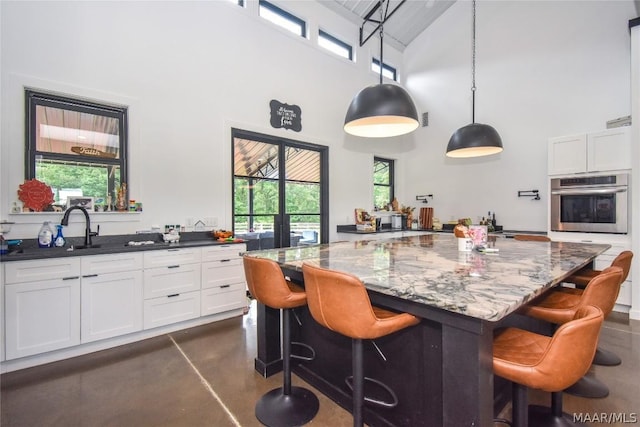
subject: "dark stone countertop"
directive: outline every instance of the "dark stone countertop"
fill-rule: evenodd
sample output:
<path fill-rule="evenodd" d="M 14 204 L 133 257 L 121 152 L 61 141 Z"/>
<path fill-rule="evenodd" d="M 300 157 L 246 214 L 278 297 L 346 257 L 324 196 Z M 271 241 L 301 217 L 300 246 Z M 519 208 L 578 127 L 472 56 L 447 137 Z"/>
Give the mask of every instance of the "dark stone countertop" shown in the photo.
<path fill-rule="evenodd" d="M 10 246 L 8 254 L 0 255 L 0 262 L 47 259 L 63 257 L 97 255 L 127 252 L 134 252 L 175 248 L 181 248 L 235 244 L 243 242 L 220 242 L 213 238 L 210 232 L 185 232 L 180 234 L 180 241 L 176 243 L 164 243 L 161 233 L 135 234 L 104 236 L 96 236 L 92 238 L 93 247 L 78 249 L 84 242 L 84 237 L 76 237 L 66 238 L 66 247 L 58 248 L 38 248 L 37 239 L 23 240 L 21 244 L 16 246 Z M 144 242 L 153 240 L 154 244 L 136 245 L 130 245 L 129 242 Z"/>

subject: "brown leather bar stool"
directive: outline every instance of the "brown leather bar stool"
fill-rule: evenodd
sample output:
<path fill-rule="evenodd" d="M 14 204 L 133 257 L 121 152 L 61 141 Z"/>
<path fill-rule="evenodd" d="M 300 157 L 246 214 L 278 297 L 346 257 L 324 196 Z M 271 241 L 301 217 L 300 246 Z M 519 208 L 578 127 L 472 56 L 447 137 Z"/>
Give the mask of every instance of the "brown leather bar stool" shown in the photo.
<path fill-rule="evenodd" d="M 543 235 L 518 234 L 513 236 L 514 240 L 523 241 L 536 241 L 545 242 L 549 242 L 552 240 L 548 237 Z"/>
<path fill-rule="evenodd" d="M 561 288 L 562 291 L 579 294 L 581 294 L 583 289 L 585 288 L 591 279 L 602 272 L 589 267 L 585 267 L 563 281 L 575 284 L 577 288 Z M 593 363 L 597 365 L 608 366 L 615 366 L 621 364 L 621 358 L 612 352 L 598 347 Z M 613 260 L 610 266 L 615 266 L 620 267 L 623 271 L 623 276 L 621 280 L 623 282 L 627 279 L 631 266 L 633 255 L 633 251 L 623 251 Z"/>
<path fill-rule="evenodd" d="M 551 290 L 522 308 L 521 312 L 527 315 L 556 324 L 563 324 L 573 319 L 577 310 L 584 306 L 591 305 L 598 307 L 605 316 L 611 312 L 617 298 L 623 273 L 620 267 L 608 267 L 590 281 L 584 291 L 578 294 L 559 290 Z M 609 393 L 608 387 L 602 382 L 591 376 L 585 376 L 565 391 L 570 394 L 582 397 L 595 398 L 605 398 Z"/>
<path fill-rule="evenodd" d="M 373 306 L 362 281 L 355 276 L 345 273 L 321 268 L 304 262 L 303 267 L 304 281 L 309 309 L 314 319 L 321 325 L 335 332 L 352 339 L 352 386 L 348 377 L 346 383 L 352 390 L 354 426 L 363 426 L 363 406 L 365 401 L 385 407 L 394 407 L 398 403 L 395 395 L 387 386 L 376 380 L 364 376 L 363 361 L 363 340 L 371 340 L 385 336 L 419 323 L 419 319 L 409 313 L 397 313 Z M 371 399 L 364 396 L 364 380 L 373 382 L 386 389 L 393 396 L 393 402 L 389 403 Z"/>
<path fill-rule="evenodd" d="M 245 274 L 249 291 L 257 301 L 269 307 L 282 310 L 283 334 L 282 342 L 283 364 L 283 387 L 274 389 L 263 395 L 257 403 L 255 409 L 256 418 L 263 424 L 270 427 L 287 427 L 300 426 L 312 420 L 318 412 L 319 402 L 314 393 L 304 387 L 296 387 L 291 385 L 291 358 L 300 358 L 310 360 L 310 358 L 291 356 L 291 349 L 290 310 L 307 304 L 306 295 L 303 289 L 286 280 L 278 264 L 272 260 L 252 257 L 244 255 L 243 259 Z"/>
<path fill-rule="evenodd" d="M 573 426 L 578 425 L 562 410 L 562 390 L 575 382 L 587 372 L 591 364 L 604 316 L 599 308 L 592 306 L 585 306 L 577 309 L 572 319 L 558 328 L 552 337 L 542 335 L 516 328 L 499 329 L 494 332 L 493 353 L 493 369 L 495 374 L 512 382 L 512 423 L 513 427 Z M 537 409 L 541 407 L 527 407 L 527 388 L 538 389 L 551 393 L 551 411 L 547 407 L 543 412 Z"/>

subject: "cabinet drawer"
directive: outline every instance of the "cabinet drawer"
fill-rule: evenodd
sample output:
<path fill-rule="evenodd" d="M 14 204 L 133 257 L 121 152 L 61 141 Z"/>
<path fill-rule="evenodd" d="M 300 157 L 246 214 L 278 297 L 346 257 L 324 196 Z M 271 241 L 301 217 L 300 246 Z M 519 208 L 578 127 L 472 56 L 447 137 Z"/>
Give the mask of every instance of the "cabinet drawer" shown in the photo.
<path fill-rule="evenodd" d="M 5 283 L 10 284 L 63 278 L 80 277 L 80 257 L 67 257 L 61 258 L 41 260 L 19 261 L 6 263 L 5 272 Z"/>
<path fill-rule="evenodd" d="M 200 291 L 194 292 L 189 292 L 172 296 L 157 298 L 144 301 L 144 329 L 148 329 L 200 317 Z"/>
<path fill-rule="evenodd" d="M 237 283 L 245 283 L 244 265 L 241 258 L 236 258 L 236 259 L 216 261 L 202 264 L 202 289 L 212 288 L 221 285 L 225 285 Z"/>
<path fill-rule="evenodd" d="M 199 263 L 201 260 L 201 247 L 195 248 L 179 248 L 144 252 L 144 268 L 150 268 L 176 265 L 194 263 Z"/>
<path fill-rule="evenodd" d="M 176 294 L 198 290 L 200 290 L 201 272 L 201 268 L 200 264 L 187 264 L 185 265 L 178 265 L 144 270 L 144 298 L 146 299 Z"/>
<path fill-rule="evenodd" d="M 241 258 L 241 253 L 246 251 L 246 244 L 231 244 L 229 245 L 223 245 L 207 247 L 202 247 L 202 262 L 217 261 L 227 259 Z"/>
<path fill-rule="evenodd" d="M 58 279 L 21 284 L 5 285 L 6 320 L 6 359 L 8 360 L 73 346 L 80 344 L 80 278 L 66 280 Z"/>
<path fill-rule="evenodd" d="M 124 271 L 138 270 L 142 270 L 143 264 L 143 253 L 120 253 L 118 254 L 87 256 L 81 258 L 81 267 L 82 275 L 99 274 Z"/>
<path fill-rule="evenodd" d="M 230 285 L 225 285 L 208 289 L 202 291 L 201 316 L 219 313 L 240 308 L 244 308 L 247 304 L 246 292 L 244 283 L 237 283 Z"/>

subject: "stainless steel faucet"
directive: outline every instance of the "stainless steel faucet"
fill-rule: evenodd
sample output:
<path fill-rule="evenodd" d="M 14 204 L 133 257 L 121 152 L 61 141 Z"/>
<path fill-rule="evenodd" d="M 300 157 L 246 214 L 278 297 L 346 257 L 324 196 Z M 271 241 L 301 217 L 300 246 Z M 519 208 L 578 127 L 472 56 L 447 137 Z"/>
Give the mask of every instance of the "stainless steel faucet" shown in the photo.
<path fill-rule="evenodd" d="M 77 205 L 71 207 L 65 211 L 64 215 L 61 222 L 61 226 L 68 226 L 68 221 L 70 213 L 74 210 L 78 210 L 82 211 L 85 217 L 86 224 L 85 229 L 85 235 L 84 246 L 88 247 L 92 246 L 92 236 L 97 236 L 99 233 L 99 224 L 98 227 L 98 232 L 91 232 L 90 219 L 89 214 L 86 208 Z"/>

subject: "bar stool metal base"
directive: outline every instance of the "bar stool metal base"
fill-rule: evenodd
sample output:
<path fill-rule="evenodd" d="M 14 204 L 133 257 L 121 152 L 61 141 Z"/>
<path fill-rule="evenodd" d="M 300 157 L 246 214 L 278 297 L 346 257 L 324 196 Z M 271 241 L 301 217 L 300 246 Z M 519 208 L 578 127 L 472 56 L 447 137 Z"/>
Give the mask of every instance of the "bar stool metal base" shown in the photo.
<path fill-rule="evenodd" d="M 587 425 L 583 423 L 573 421 L 573 416 L 562 411 L 562 416 L 554 414 L 551 408 L 537 405 L 530 405 L 528 412 L 528 425 L 531 427 L 587 427 Z"/>
<path fill-rule="evenodd" d="M 598 347 L 592 363 L 596 365 L 605 366 L 616 366 L 621 364 L 622 362 L 621 358 L 614 353 L 608 350 L 602 349 Z"/>
<path fill-rule="evenodd" d="M 585 375 L 576 383 L 564 390 L 565 393 L 575 396 L 587 398 L 606 398 L 609 394 L 609 389 L 605 384 L 593 376 Z"/>
<path fill-rule="evenodd" d="M 255 414 L 257 419 L 263 424 L 269 427 L 292 427 L 301 426 L 311 421 L 315 416 L 319 409 L 319 402 L 317 397 L 310 390 L 300 387 L 291 386 L 291 393 L 285 396 L 283 388 L 278 388 L 274 389 L 262 396 L 255 406 Z"/>

